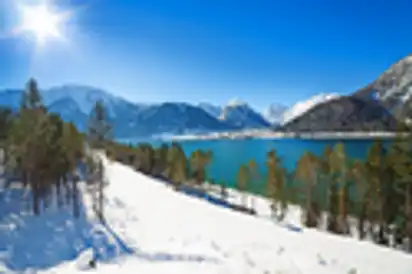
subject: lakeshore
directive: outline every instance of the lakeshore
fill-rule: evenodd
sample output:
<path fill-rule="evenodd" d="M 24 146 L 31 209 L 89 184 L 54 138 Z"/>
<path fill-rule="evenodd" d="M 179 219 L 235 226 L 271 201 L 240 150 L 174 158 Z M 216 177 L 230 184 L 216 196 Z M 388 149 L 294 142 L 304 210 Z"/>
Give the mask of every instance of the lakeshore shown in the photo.
<path fill-rule="evenodd" d="M 297 139 L 320 140 L 328 140 L 351 139 L 363 139 L 368 140 L 372 138 L 375 139 L 393 139 L 400 133 L 392 132 L 377 131 L 373 132 L 305 132 L 303 133 L 289 132 L 269 131 L 271 130 L 250 130 L 234 132 L 215 132 L 204 134 L 192 134 L 172 136 L 171 141 L 196 140 L 208 140 L 231 139 Z M 402 135 L 406 137 L 406 134 Z"/>

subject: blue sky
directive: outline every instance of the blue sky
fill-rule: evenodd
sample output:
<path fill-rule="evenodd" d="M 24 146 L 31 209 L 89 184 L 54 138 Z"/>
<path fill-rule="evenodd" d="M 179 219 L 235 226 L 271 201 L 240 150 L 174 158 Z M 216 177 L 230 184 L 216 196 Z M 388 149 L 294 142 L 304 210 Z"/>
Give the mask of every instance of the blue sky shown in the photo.
<path fill-rule="evenodd" d="M 405 0 L 390 1 L 380 0 L 314 0 L 310 1 L 242 0 L 86 0 L 59 0 L 55 2 L 59 8 L 73 10 L 73 15 L 63 28 L 68 43 L 52 41 L 36 53 L 34 41 L 20 37 L 3 37 L 6 32 L 19 21 L 11 2 L 23 0 L 0 0 L 0 9 L 0 30 L 3 35 L 0 40 L 0 88 L 24 86 L 28 76 L 35 76 L 43 88 L 68 83 L 93 85 L 137 102 L 178 101 L 198 102 L 205 101 L 222 104 L 235 97 L 250 102 L 254 107 L 262 108 L 273 102 L 289 105 L 315 94 L 335 92 L 346 94 L 372 81 L 390 65 L 411 52 L 412 44 L 410 13 L 412 2 Z"/>

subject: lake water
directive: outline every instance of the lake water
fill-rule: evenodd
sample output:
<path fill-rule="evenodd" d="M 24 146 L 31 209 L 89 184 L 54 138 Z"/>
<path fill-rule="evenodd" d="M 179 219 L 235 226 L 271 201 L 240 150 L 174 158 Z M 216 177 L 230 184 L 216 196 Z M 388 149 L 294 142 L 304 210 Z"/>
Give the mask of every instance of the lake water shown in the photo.
<path fill-rule="evenodd" d="M 265 163 L 266 159 L 266 153 L 273 148 L 277 151 L 283 162 L 283 166 L 290 172 L 295 168 L 297 161 L 305 151 L 310 151 L 317 155 L 321 154 L 324 148 L 328 145 L 332 146 L 339 142 L 343 142 L 345 146 L 347 155 L 354 158 L 363 159 L 366 157 L 367 151 L 373 141 L 371 140 L 313 140 L 291 139 L 275 139 L 271 140 L 263 139 L 249 139 L 247 140 L 200 140 L 180 141 L 187 156 L 197 149 L 210 150 L 214 153 L 212 162 L 208 168 L 208 177 L 218 182 L 223 182 L 228 186 L 235 186 L 237 174 L 240 165 L 245 164 L 251 159 L 255 160 L 258 166 L 259 172 L 262 176 L 261 182 L 257 182 L 253 188 L 254 191 L 261 191 L 264 184 L 266 171 Z M 162 144 L 158 140 L 151 143 L 155 146 Z"/>

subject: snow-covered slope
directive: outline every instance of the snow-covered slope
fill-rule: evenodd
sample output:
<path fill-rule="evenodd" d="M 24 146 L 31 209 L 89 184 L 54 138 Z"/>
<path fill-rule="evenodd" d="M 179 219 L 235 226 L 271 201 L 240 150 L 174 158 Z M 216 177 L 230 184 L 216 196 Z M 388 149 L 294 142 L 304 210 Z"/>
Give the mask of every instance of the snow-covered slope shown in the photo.
<path fill-rule="evenodd" d="M 302 115 L 309 110 L 317 105 L 339 97 L 341 95 L 335 94 L 326 94 L 322 93 L 314 96 L 306 100 L 297 103 L 283 113 L 283 115 L 281 123 L 284 124 Z"/>
<path fill-rule="evenodd" d="M 237 99 L 232 99 L 222 110 L 221 114 L 219 117 L 220 120 L 237 126 L 243 128 L 262 128 L 269 127 L 270 123 L 260 114 L 253 109 L 245 102 L 241 101 Z"/>
<path fill-rule="evenodd" d="M 278 124 L 282 121 L 283 117 L 283 115 L 288 108 L 288 107 L 285 106 L 280 104 L 274 103 L 264 110 L 262 114 L 264 118 L 272 124 Z"/>
<path fill-rule="evenodd" d="M 82 250 L 81 256 L 75 261 L 62 261 L 59 265 L 54 259 L 51 267 L 38 273 L 76 273 L 81 270 L 89 259 L 91 252 L 82 247 L 85 241 L 80 237 L 65 241 L 65 231 L 83 231 L 78 235 L 86 235 L 88 239 L 94 239 L 96 249 L 112 250 L 112 261 L 105 263 L 99 263 L 93 273 L 235 273 L 282 273 L 331 274 L 338 273 L 409 274 L 412 268 L 412 256 L 366 242 L 360 242 L 354 239 L 335 236 L 314 230 L 292 231 L 268 219 L 253 217 L 214 206 L 204 201 L 189 197 L 175 191 L 156 180 L 135 172 L 130 168 L 117 163 L 106 163 L 107 175 L 110 183 L 105 192 L 107 226 L 97 232 L 85 216 L 80 224 L 69 219 L 57 226 L 46 216 L 40 217 L 37 223 L 40 227 L 30 227 L 30 223 L 21 221 L 18 213 L 10 217 L 8 226 L 1 220 L 0 227 L 15 231 L 0 238 L 0 250 L 8 249 L 9 253 L 21 254 L 20 261 L 30 260 L 29 256 L 24 255 L 25 250 L 43 249 L 47 247 L 51 254 L 44 251 L 37 254 L 37 260 L 46 260 L 52 254 L 52 258 L 59 258 L 60 251 L 69 250 L 68 242 Z M 7 238 L 17 232 L 24 226 L 41 240 L 29 241 L 28 233 L 25 238 Z M 26 241 L 26 245 L 17 245 L 12 241 L 18 239 L 20 243 Z M 98 235 L 103 236 L 101 242 L 97 241 Z M 90 208 L 86 198 L 86 208 Z M 68 218 L 62 215 L 61 219 Z M 50 228 L 44 231 L 45 226 Z"/>
<path fill-rule="evenodd" d="M 58 100 L 61 100 L 66 98 L 71 100 L 75 102 L 81 111 L 86 114 L 90 113 L 96 101 L 100 100 L 104 103 L 110 114 L 113 118 L 117 113 L 116 108 L 120 107 L 127 102 L 123 99 L 112 95 L 111 94 L 100 89 L 95 88 L 87 86 L 75 85 L 65 85 L 52 88 L 43 92 L 43 95 L 46 105 L 49 105 L 53 103 Z"/>
<path fill-rule="evenodd" d="M 200 109 L 201 108 L 209 114 L 214 117 L 217 118 L 219 117 L 222 111 L 222 108 L 219 106 L 214 105 L 209 103 L 202 102 L 197 105 Z"/>

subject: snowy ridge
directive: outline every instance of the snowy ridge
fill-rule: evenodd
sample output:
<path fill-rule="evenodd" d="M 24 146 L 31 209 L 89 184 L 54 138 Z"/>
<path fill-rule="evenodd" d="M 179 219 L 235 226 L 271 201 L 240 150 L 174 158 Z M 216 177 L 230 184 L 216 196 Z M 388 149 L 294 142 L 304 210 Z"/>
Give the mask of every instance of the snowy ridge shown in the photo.
<path fill-rule="evenodd" d="M 106 263 L 99 263 L 93 273 L 248 273 L 303 273 L 311 274 L 356 273 L 393 274 L 408 274 L 412 268 L 411 256 L 366 242 L 360 242 L 354 239 L 340 237 L 309 229 L 298 232 L 291 231 L 268 219 L 249 216 L 218 207 L 201 200 L 189 197 L 175 191 L 158 181 L 136 172 L 130 168 L 118 163 L 110 163 L 105 161 L 109 183 L 105 192 L 107 228 L 104 233 L 106 241 L 98 245 L 112 251 L 111 260 Z M 69 259 L 62 259 L 60 263 L 54 262 L 50 267 L 38 273 L 76 273 L 81 271 L 91 255 L 90 249 L 82 248 L 81 255 L 76 261 L 64 261 Z M 45 234 L 34 227 L 28 227 L 40 238 L 47 235 L 61 241 L 65 238 Z M 63 243 L 61 247 L 54 245 L 52 251 L 56 257 L 69 246 Z M 266 206 L 264 199 L 257 199 L 255 206 L 263 210 Z M 79 222 L 79 231 L 87 231 L 91 235 L 95 230 L 84 226 Z M 43 216 L 39 223 L 46 224 L 51 216 Z M 14 246 L 14 252 L 25 250 L 24 246 Z M 4 246 L 4 239 L 0 239 L 0 251 Z M 85 208 L 90 206 L 85 195 Z M 290 219 L 298 218 L 291 214 Z M 36 246 L 41 247 L 39 240 Z"/>
<path fill-rule="evenodd" d="M 71 98 L 78 106 L 83 113 L 88 114 L 90 113 L 96 101 L 101 100 L 105 105 L 108 109 L 110 115 L 114 117 L 116 114 L 115 108 L 116 110 L 117 105 L 121 105 L 124 100 L 118 97 L 112 95 L 104 91 L 99 89 L 86 86 L 72 85 L 63 85 L 65 86 L 55 87 L 45 91 L 44 98 L 47 105 L 60 99 L 65 98 Z"/>
<path fill-rule="evenodd" d="M 316 95 L 308 99 L 297 103 L 283 113 L 282 122 L 280 123 L 284 124 L 302 115 L 317 105 L 340 97 L 340 95 L 336 94 L 326 94 L 323 93 Z"/>

